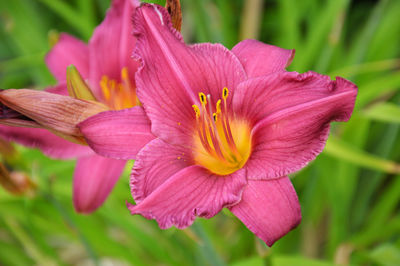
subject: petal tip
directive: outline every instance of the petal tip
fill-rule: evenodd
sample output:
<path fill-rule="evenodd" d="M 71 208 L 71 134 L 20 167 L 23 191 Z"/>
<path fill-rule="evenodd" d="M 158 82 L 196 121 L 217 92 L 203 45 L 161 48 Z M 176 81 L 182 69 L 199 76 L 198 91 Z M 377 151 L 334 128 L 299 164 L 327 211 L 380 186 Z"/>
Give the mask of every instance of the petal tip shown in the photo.
<path fill-rule="evenodd" d="M 293 49 L 288 50 L 290 51 L 290 54 L 286 64 L 285 67 L 286 68 L 290 66 L 295 56 L 296 51 L 297 50 Z"/>

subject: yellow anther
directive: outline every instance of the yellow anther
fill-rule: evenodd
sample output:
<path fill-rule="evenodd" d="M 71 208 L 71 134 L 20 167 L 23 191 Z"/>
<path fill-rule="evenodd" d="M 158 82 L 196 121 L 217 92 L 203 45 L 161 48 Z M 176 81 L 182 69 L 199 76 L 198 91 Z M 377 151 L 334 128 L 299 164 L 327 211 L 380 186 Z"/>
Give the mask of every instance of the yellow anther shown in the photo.
<path fill-rule="evenodd" d="M 216 114 L 222 113 L 221 112 L 221 99 L 219 99 L 216 104 Z"/>
<path fill-rule="evenodd" d="M 206 97 L 204 93 L 200 92 L 199 95 L 200 103 L 201 101 L 202 105 L 206 105 L 207 103 Z"/>
<path fill-rule="evenodd" d="M 111 95 L 110 96 L 110 92 L 108 86 L 108 77 L 104 75 L 103 77 L 102 75 L 102 78 L 100 82 L 100 86 L 102 90 L 104 96 L 106 100 L 109 100 Z"/>
<path fill-rule="evenodd" d="M 109 106 L 113 109 L 118 110 L 132 107 L 136 105 L 141 105 L 136 95 L 135 87 L 133 86 L 129 77 L 129 71 L 127 67 L 123 67 L 120 74 L 122 78 L 118 79 L 111 79 L 107 76 L 103 75 L 99 83 L 103 95 L 103 99 L 106 103 Z"/>
<path fill-rule="evenodd" d="M 195 112 L 196 116 L 197 119 L 200 115 L 200 110 L 198 106 L 196 105 L 192 105 L 193 108 Z"/>
<path fill-rule="evenodd" d="M 226 100 L 229 94 L 229 91 L 227 87 L 224 87 L 223 90 L 222 96 L 224 100 Z"/>
<path fill-rule="evenodd" d="M 123 67 L 121 71 L 121 76 L 122 80 L 128 80 L 129 78 L 128 69 L 127 67 Z"/>
<path fill-rule="evenodd" d="M 109 90 L 106 88 L 102 86 L 101 87 L 102 91 L 105 99 L 108 100 L 109 100 L 111 95 L 110 94 Z"/>
<path fill-rule="evenodd" d="M 103 75 L 100 82 L 100 86 L 103 93 L 105 99 L 108 100 L 109 100 L 111 96 L 108 85 L 108 77 L 105 75 Z"/>
<path fill-rule="evenodd" d="M 213 116 L 214 122 L 217 122 L 217 113 L 213 113 Z"/>

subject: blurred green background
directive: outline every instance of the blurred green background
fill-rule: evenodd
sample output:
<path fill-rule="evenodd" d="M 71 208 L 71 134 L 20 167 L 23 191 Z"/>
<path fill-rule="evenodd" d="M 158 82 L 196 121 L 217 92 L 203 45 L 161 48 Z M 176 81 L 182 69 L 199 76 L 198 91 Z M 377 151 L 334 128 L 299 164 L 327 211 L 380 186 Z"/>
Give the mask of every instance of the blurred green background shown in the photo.
<path fill-rule="evenodd" d="M 221 42 L 230 49 L 243 38 L 256 38 L 267 43 L 296 50 L 296 55 L 289 69 L 301 72 L 312 70 L 335 77 L 340 76 L 351 80 L 360 86 L 356 106 L 351 122 L 334 125 L 326 149 L 313 163 L 292 177 L 301 202 L 303 218 L 300 226 L 269 248 L 242 225 L 240 221 L 225 210 L 211 220 L 197 219 L 193 226 L 185 230 L 172 229 L 160 230 L 155 222 L 136 216 L 131 216 L 125 206 L 126 201 L 132 201 L 128 184 L 131 163 L 104 206 L 92 215 L 86 216 L 74 214 L 71 197 L 74 161 L 57 161 L 46 158 L 38 151 L 0 143 L 1 159 L 14 171 L 23 171 L 38 185 L 33 192 L 16 197 L 0 187 L 0 265 L 272 265 L 327 265 L 342 264 L 365 265 L 400 265 L 400 164 L 400 131 L 400 0 L 367 1 L 333 0 L 200 0 L 183 0 L 183 36 L 187 42 Z M 87 41 L 96 25 L 103 19 L 110 0 L 0 0 L 0 89 L 29 87 L 41 89 L 56 82 L 45 66 L 43 58 L 59 32 L 67 32 Z M 165 1 L 148 1 L 164 5 Z"/>

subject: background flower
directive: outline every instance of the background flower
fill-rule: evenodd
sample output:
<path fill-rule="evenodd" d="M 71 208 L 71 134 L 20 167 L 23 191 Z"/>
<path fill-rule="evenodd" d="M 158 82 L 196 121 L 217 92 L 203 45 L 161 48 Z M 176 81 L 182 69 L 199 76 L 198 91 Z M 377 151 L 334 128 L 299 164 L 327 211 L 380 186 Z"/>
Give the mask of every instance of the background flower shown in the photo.
<path fill-rule="evenodd" d="M 129 158 L 123 156 L 116 159 L 134 159 L 134 149 L 139 149 L 149 140 L 153 138 L 149 130 L 149 123 L 137 99 L 134 78 L 138 65 L 131 57 L 131 52 L 135 44 L 135 38 L 131 35 L 132 27 L 130 20 L 135 8 L 140 4 L 137 0 L 114 0 L 104 20 L 94 31 L 88 45 L 81 41 L 67 34 L 61 34 L 57 43 L 46 56 L 46 63 L 50 70 L 57 79 L 58 83 L 54 88 L 47 89 L 48 93 L 29 90 L 11 90 L 3 91 L 0 97 L 2 103 L 35 121 L 40 128 L 26 128 L 0 125 L 0 134 L 6 139 L 16 141 L 29 147 L 37 147 L 50 157 L 63 159 L 78 158 L 74 174 L 73 195 L 74 206 L 77 212 L 84 213 L 90 213 L 99 207 L 104 201 L 110 192 L 124 169 L 126 161 L 106 158 L 94 153 L 86 144 L 76 125 L 87 118 L 104 111 L 111 110 L 122 110 L 123 115 L 139 119 L 142 127 L 136 127 L 131 123 L 129 132 L 119 147 L 128 148 L 133 155 Z M 20 121 L 15 119 L 13 115 L 3 114 L 3 118 L 0 122 L 13 125 L 26 125 L 25 117 Z M 103 132 L 109 140 L 110 131 L 104 128 L 96 128 L 96 133 Z M 98 114 L 108 118 L 111 111 Z M 79 144 L 74 144 L 59 137 L 62 136 Z M 61 96 L 69 94 L 77 99 Z M 113 143 L 113 148 L 117 148 L 118 143 Z M 122 121 L 112 121 L 115 125 Z M 72 63 L 77 69 L 69 67 Z M 140 130 L 140 134 L 134 135 Z M 87 86 L 82 78 L 86 80 Z"/>

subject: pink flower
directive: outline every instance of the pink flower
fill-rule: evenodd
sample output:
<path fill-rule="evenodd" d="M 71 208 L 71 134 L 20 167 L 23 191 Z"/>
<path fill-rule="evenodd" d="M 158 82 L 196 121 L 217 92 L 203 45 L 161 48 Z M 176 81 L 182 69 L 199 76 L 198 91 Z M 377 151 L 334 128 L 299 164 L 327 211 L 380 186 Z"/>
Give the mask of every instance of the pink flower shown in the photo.
<path fill-rule="evenodd" d="M 136 12 L 134 18 L 135 35 L 137 39 L 135 54 L 143 63 L 136 75 L 137 91 L 140 100 L 151 122 L 152 132 L 158 137 L 146 145 L 137 156 L 131 179 L 131 190 L 137 205 L 127 204 L 132 214 L 140 214 L 149 219 L 156 219 L 162 229 L 174 225 L 180 229 L 191 225 L 196 216 L 211 218 L 226 206 L 255 234 L 270 245 L 298 225 L 301 219 L 300 207 L 296 193 L 287 175 L 302 168 L 322 151 L 329 132 L 329 123 L 333 121 L 347 121 L 351 116 L 357 92 L 356 85 L 338 76 L 334 82 L 329 77 L 312 72 L 301 74 L 285 71 L 285 67 L 291 62 L 294 52 L 251 40 L 242 41 L 230 51 L 219 44 L 198 44 L 189 46 L 185 45 L 180 34 L 172 28 L 168 13 L 162 8 L 155 5 L 143 4 Z M 83 122 L 80 127 L 85 136 L 90 139 L 85 127 L 87 123 Z M 113 129 L 122 134 L 126 129 L 122 127 Z M 91 124 L 108 123 L 103 120 Z"/>
<path fill-rule="evenodd" d="M 150 124 L 138 102 L 135 89 L 134 75 L 139 64 L 130 57 L 136 40 L 132 37 L 131 18 L 134 10 L 140 3 L 136 0 L 114 0 L 104 20 L 96 29 L 88 45 L 70 35 L 62 34 L 58 43 L 49 53 L 46 58 L 47 65 L 58 81 L 58 85 L 54 88 L 48 89 L 50 93 L 27 90 L 6 90 L 1 93 L 1 99 L 2 103 L 30 118 L 42 128 L 21 128 L 5 126 L 0 126 L 0 135 L 30 147 L 38 147 L 48 156 L 61 159 L 78 158 L 74 175 L 73 194 L 73 200 L 76 211 L 83 213 L 90 213 L 99 207 L 107 197 L 118 179 L 127 161 L 102 157 L 96 154 L 86 145 L 75 144 L 65 140 L 51 133 L 47 129 L 69 139 L 86 144 L 76 125 L 88 117 L 96 121 L 97 117 L 108 117 L 116 113 L 129 117 L 140 124 L 123 125 L 129 132 L 124 135 L 114 134 L 111 130 L 106 131 L 108 141 L 112 141 L 115 137 L 123 138 L 124 142 L 114 143 L 114 148 L 120 149 L 129 149 L 129 156 L 120 155 L 119 159 L 134 159 L 136 153 L 146 142 L 154 138 L 150 132 Z M 59 95 L 68 95 L 66 76 L 66 71 L 70 64 L 74 64 L 88 84 L 90 89 L 80 79 L 79 75 L 74 69 L 70 69 L 71 76 L 68 82 L 81 82 L 80 86 L 69 84 L 70 93 L 78 99 Z M 15 125 L 30 126 L 31 121 L 16 122 L 12 119 L 2 119 L 1 123 Z M 113 120 L 112 123 L 119 126 L 120 120 Z M 106 110 L 122 110 L 120 111 L 104 111 Z"/>

